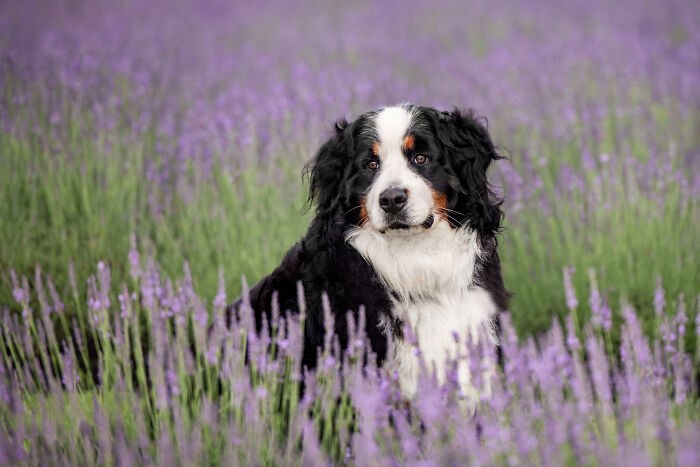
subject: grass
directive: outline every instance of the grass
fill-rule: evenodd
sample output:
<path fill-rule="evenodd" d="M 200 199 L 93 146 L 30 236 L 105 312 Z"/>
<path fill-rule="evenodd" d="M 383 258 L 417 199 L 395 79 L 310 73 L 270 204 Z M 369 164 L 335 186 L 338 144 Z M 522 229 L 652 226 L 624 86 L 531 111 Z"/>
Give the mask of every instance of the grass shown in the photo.
<path fill-rule="evenodd" d="M 570 141 L 539 140 L 535 135 L 533 143 L 546 163 L 534 168 L 534 174 L 542 179 L 542 192 L 549 201 L 549 210 L 545 210 L 535 201 L 528 203 L 511 219 L 507 218 L 506 231 L 503 236 L 501 252 L 506 283 L 515 293 L 511 307 L 515 328 L 525 333 L 547 329 L 553 316 L 566 314 L 562 284 L 562 267 L 573 266 L 576 270 L 573 279 L 577 290 L 586 290 L 588 268 L 597 269 L 603 289 L 614 304 L 624 297 L 639 311 L 648 331 L 653 323 L 652 294 L 649 289 L 657 276 L 663 278 L 669 304 L 673 310 L 681 293 L 691 301 L 696 299 L 700 274 L 697 264 L 697 239 L 700 235 L 699 202 L 685 199 L 678 181 L 662 176 L 648 181 L 652 188 L 643 191 L 638 184 L 639 176 L 625 166 L 625 154 L 635 161 L 646 162 L 650 159 L 648 146 L 640 143 L 645 137 L 638 119 L 605 117 L 602 124 L 604 132 L 594 154 L 613 154 L 608 161 L 588 170 L 581 165 L 581 145 Z M 656 108 L 654 125 L 661 153 L 668 151 L 673 172 L 683 170 L 675 141 L 679 140 L 692 147 L 699 138 L 693 131 L 697 116 L 693 116 L 672 127 L 669 122 L 673 111 Z M 587 189 L 599 192 L 599 201 L 595 202 L 578 190 L 556 190 L 561 164 L 566 164 L 583 179 Z M 529 173 L 526 164 L 516 154 L 511 161 L 519 173 Z M 614 143 L 617 133 L 631 135 L 624 143 Z M 587 296 L 579 295 L 578 299 L 585 313 Z M 617 181 L 603 175 L 607 171 L 619 174 Z"/>
<path fill-rule="evenodd" d="M 1 270 L 0 303 L 13 303 L 8 272 L 11 267 L 19 274 L 32 276 L 35 266 L 40 265 L 64 291 L 68 286 L 68 261 L 73 262 L 77 277 L 87 277 L 98 260 L 111 264 L 116 286 L 127 277 L 128 267 L 125 261 L 130 245 L 130 233 L 136 234 L 142 250 L 152 255 L 171 276 L 181 276 L 183 263 L 189 263 L 197 285 L 209 297 L 216 292 L 218 268 L 223 266 L 232 279 L 245 274 L 252 281 L 270 271 L 290 246 L 302 236 L 309 219 L 300 212 L 305 200 L 302 186 L 298 183 L 272 184 L 257 165 L 230 174 L 215 166 L 212 178 L 204 179 L 191 170 L 189 174 L 191 196 L 188 200 L 176 195 L 166 200 L 166 193 L 148 181 L 144 157 L 153 156 L 153 145 L 143 141 L 127 145 L 116 144 L 107 151 L 101 146 L 107 135 L 67 142 L 62 149 L 51 153 L 37 141 L 21 141 L 8 134 L 0 134 L 0 150 L 3 154 L 4 170 L 0 172 L 0 263 Z M 283 169 L 284 180 L 292 180 L 291 168 Z M 235 279 L 231 286 L 236 293 L 240 292 L 240 281 Z M 166 208 L 159 212 L 153 206 L 162 203 Z"/>

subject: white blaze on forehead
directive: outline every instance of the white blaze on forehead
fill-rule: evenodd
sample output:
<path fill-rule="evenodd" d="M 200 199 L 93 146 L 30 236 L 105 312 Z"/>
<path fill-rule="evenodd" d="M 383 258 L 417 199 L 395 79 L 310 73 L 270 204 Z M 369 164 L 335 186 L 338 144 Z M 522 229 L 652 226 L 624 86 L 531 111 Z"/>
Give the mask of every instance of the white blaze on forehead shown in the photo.
<path fill-rule="evenodd" d="M 391 220 L 381 207 L 379 201 L 382 192 L 392 187 L 404 189 L 409 198 L 403 211 L 403 221 L 410 225 L 421 225 L 431 213 L 433 206 L 433 197 L 431 189 L 424 179 L 411 168 L 402 148 L 404 141 L 412 124 L 413 115 L 411 111 L 402 105 L 381 109 L 374 118 L 374 135 L 378 140 L 375 152 L 381 161 L 379 171 L 375 177 L 366 199 L 367 210 L 371 226 L 379 230 L 385 229 Z"/>
<path fill-rule="evenodd" d="M 389 107 L 382 110 L 378 113 L 375 119 L 375 124 L 378 137 L 381 144 L 380 151 L 380 155 L 384 155 L 391 152 L 400 151 L 403 140 L 406 135 L 411 124 L 412 117 L 410 111 L 403 107 L 398 106 L 396 107 Z"/>

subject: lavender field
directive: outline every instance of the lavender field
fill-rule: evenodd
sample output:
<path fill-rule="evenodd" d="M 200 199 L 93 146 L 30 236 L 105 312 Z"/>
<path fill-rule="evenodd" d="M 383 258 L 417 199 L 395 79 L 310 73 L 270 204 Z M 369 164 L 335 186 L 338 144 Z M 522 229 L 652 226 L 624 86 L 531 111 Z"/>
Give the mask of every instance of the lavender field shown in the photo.
<path fill-rule="evenodd" d="M 696 1 L 444 1 L 325 2 L 123 1 L 0 2 L 0 465 L 571 465 L 700 465 L 700 60 L 700 7 Z M 307 191 L 299 173 L 340 116 L 350 119 L 371 108 L 407 101 L 443 108 L 471 107 L 487 118 L 494 141 L 509 158 L 496 164 L 490 177 L 505 197 L 506 227 L 499 242 L 506 284 L 514 295 L 503 325 L 503 365 L 486 349 L 464 343 L 480 398 L 469 401 L 452 379 L 444 387 L 425 377 L 414 401 L 401 400 L 394 375 L 375 365 L 360 324 L 351 322 L 353 346 L 342 355 L 329 331 L 318 369 L 309 373 L 300 367 L 302 316 L 273 320 L 257 335 L 249 308 L 229 330 L 223 323 L 223 308 L 274 267 L 304 231 L 314 211 L 303 211 Z"/>

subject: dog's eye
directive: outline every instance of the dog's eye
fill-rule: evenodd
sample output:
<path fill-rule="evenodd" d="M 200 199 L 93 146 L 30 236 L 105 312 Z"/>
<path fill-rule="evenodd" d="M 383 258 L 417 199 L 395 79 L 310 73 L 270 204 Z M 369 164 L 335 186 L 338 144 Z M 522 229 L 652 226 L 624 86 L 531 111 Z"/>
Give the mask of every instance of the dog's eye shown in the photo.
<path fill-rule="evenodd" d="M 379 168 L 379 162 L 373 160 L 369 162 L 367 166 L 370 170 L 375 170 Z"/>
<path fill-rule="evenodd" d="M 427 156 L 422 154 L 419 154 L 415 156 L 413 162 L 416 164 L 420 165 L 425 163 L 428 161 L 428 157 Z"/>

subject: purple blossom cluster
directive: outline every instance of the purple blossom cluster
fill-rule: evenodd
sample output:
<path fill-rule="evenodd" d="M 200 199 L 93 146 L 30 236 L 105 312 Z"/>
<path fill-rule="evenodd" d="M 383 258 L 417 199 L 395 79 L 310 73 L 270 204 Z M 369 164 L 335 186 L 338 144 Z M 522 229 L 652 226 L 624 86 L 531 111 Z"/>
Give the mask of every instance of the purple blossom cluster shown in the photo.
<path fill-rule="evenodd" d="M 244 305 L 229 327 L 225 325 L 223 285 L 210 308 L 195 292 L 186 266 L 184 279 L 174 282 L 162 276 L 153 260 L 137 266 L 131 286 L 123 285 L 117 303 L 104 298 L 110 287 L 109 266 L 100 262 L 90 284 L 85 302 L 104 313 L 100 319 L 74 325 L 72 338 L 57 342 L 53 324 L 65 325 L 62 301 L 47 278 L 37 269 L 37 291 L 28 290 L 26 279 L 13 276 L 17 300 L 22 307 L 32 306 L 26 298 L 35 295 L 41 309 L 21 317 L 4 308 L 0 327 L 3 342 L 0 375 L 0 463 L 40 465 L 49 459 L 58 464 L 189 465 L 206 463 L 323 465 L 334 463 L 353 465 L 439 464 L 634 465 L 667 464 L 692 467 L 699 462 L 700 427 L 696 402 L 699 354 L 690 355 L 683 345 L 688 317 L 682 301 L 651 340 L 643 332 L 634 310 L 623 301 L 620 346 L 610 346 L 610 332 L 600 323 L 582 324 L 579 334 L 571 314 L 562 325 L 555 318 L 549 331 L 535 338 L 518 339 L 507 314 L 502 317 L 502 362 L 499 366 L 494 350 L 467 342 L 458 359 L 467 358 L 475 394 L 465 395 L 457 378 L 458 361 L 450 362 L 452 376 L 441 386 L 425 367 L 415 398 L 407 401 L 400 393 L 396 375 L 377 365 L 364 331 L 365 309 L 355 319 L 349 314 L 349 348 L 341 354 L 328 308 L 325 314 L 326 335 L 317 370 L 302 369 L 300 363 L 304 315 L 287 316 L 273 304 L 272 318 L 256 333 L 252 309 Z M 86 365 L 85 334 L 94 336 L 96 369 Z M 591 271 L 591 302 L 602 300 Z M 43 283 L 52 291 L 47 298 Z"/>

